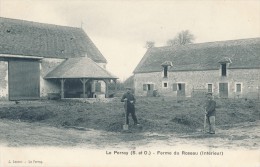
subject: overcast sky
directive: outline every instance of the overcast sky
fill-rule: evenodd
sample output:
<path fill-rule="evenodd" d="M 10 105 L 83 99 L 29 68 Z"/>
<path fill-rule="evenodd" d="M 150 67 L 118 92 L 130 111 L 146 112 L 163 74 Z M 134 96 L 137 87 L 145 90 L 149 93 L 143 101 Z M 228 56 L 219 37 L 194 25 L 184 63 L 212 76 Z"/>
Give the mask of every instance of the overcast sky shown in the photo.
<path fill-rule="evenodd" d="M 122 80 L 130 76 L 134 69 L 141 59 L 146 51 L 145 46 L 146 41 L 154 41 L 156 46 L 162 46 L 166 45 L 167 40 L 173 38 L 178 32 L 188 29 L 194 34 L 196 38 L 195 43 L 236 39 L 260 37 L 260 0 L 248 1 L 231 0 L 205 1 L 207 0 L 196 1 L 180 0 L 172 1 L 160 0 L 162 1 L 150 0 L 143 1 L 133 0 L 109 0 L 107 1 L 93 0 L 6 0 L 0 0 L 0 16 L 4 17 L 20 19 L 38 22 L 69 26 L 77 27 L 81 27 L 81 22 L 83 28 L 108 61 L 107 69 Z"/>

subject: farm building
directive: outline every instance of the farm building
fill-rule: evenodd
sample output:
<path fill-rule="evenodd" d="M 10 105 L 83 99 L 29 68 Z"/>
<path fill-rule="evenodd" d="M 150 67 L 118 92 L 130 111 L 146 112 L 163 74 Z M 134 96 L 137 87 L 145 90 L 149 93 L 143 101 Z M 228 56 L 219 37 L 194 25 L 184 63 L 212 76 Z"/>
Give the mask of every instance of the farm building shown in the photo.
<path fill-rule="evenodd" d="M 151 95 L 156 89 L 160 95 L 169 96 L 182 96 L 189 97 L 194 96 L 200 92 L 212 92 L 214 96 L 222 98 L 259 98 L 260 80 L 260 38 L 255 38 L 253 39 L 247 39 L 223 41 L 203 43 L 194 44 L 190 44 L 179 46 L 155 47 L 148 49 L 142 59 L 134 70 L 134 87 L 136 95 L 144 96 Z"/>
<path fill-rule="evenodd" d="M 63 98 L 75 98 L 88 97 L 88 98 L 108 96 L 107 84 L 113 81 L 116 83 L 117 78 L 108 72 L 106 68 L 107 61 L 84 31 L 80 28 L 62 26 L 32 22 L 6 18 L 0 18 L 0 98 L 10 100 L 36 99 L 45 98 L 58 94 Z"/>

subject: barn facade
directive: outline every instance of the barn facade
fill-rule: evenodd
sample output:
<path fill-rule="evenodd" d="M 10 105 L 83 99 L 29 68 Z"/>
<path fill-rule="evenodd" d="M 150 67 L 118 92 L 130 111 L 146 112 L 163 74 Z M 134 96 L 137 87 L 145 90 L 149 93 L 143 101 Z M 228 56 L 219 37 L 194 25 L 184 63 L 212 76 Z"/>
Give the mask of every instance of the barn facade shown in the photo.
<path fill-rule="evenodd" d="M 21 100 L 47 98 L 51 95 L 60 95 L 61 98 L 91 98 L 95 97 L 108 96 L 107 85 L 114 80 L 115 84 L 117 78 L 106 70 L 107 61 L 91 40 L 83 30 L 79 28 L 62 26 L 32 22 L 6 18 L 0 18 L 0 99 L 9 100 Z"/>
<path fill-rule="evenodd" d="M 202 92 L 212 92 L 214 96 L 222 98 L 259 98 L 260 80 L 260 38 L 256 38 L 252 39 L 247 39 L 224 41 L 204 43 L 194 44 L 190 44 L 182 46 L 162 47 L 156 47 L 148 49 L 146 53 L 134 71 L 134 87 L 136 95 L 143 96 L 151 95 L 156 90 L 160 95 L 167 96 L 179 96 L 190 97 Z"/>

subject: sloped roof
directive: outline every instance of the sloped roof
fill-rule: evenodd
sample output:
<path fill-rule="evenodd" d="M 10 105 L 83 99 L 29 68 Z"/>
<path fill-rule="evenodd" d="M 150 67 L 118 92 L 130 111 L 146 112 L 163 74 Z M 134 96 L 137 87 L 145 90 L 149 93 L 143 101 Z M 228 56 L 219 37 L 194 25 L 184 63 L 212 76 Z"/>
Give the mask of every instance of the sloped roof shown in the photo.
<path fill-rule="evenodd" d="M 87 57 L 81 57 L 79 58 L 70 58 L 66 60 L 63 62 L 52 71 L 47 74 L 44 78 L 46 79 L 57 78 L 87 78 L 106 79 L 116 79 L 118 78 L 111 74 L 109 72 L 102 68 L 94 62 L 94 61 Z"/>
<path fill-rule="evenodd" d="M 47 24 L 33 22 L 13 19 L 5 18 L 0 17 L 0 54 L 20 55 L 31 56 L 38 56 L 48 58 L 65 58 L 80 57 L 87 56 L 96 62 L 106 63 L 107 61 L 94 44 L 88 36 L 83 30 L 79 28 L 62 26 Z"/>
<path fill-rule="evenodd" d="M 260 68 L 260 38 L 254 38 L 250 39 L 233 40 L 213 42 L 193 44 L 189 44 L 181 46 L 156 47 L 148 49 L 144 56 L 135 69 L 133 73 L 154 72 L 158 72 L 163 70 L 161 64 L 167 61 L 172 61 L 173 65 L 170 70 L 172 71 L 185 70 L 208 70 L 219 69 L 219 62 L 223 60 L 228 58 L 232 62 L 229 66 L 229 68 Z"/>

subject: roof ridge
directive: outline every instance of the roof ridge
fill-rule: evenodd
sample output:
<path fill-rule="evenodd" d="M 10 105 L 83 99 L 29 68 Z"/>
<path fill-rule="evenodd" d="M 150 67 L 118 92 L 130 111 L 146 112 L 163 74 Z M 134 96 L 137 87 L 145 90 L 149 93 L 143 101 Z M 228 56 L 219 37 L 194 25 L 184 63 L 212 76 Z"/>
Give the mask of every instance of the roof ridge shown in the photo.
<path fill-rule="evenodd" d="M 174 48 L 178 48 L 188 46 L 202 45 L 211 44 L 221 44 L 233 42 L 239 42 L 243 41 L 256 40 L 260 40 L 260 37 L 257 37 L 253 38 L 248 38 L 236 39 L 221 41 L 220 40 L 214 41 L 204 42 L 196 43 L 192 43 L 184 45 L 179 45 L 167 46 L 163 46 L 148 48 L 151 49 L 159 49 Z"/>
<path fill-rule="evenodd" d="M 0 19 L 3 19 L 13 21 L 22 22 L 30 24 L 35 24 L 47 26 L 60 27 L 68 28 L 77 29 L 81 29 L 83 28 L 77 27 L 62 25 L 61 25 L 50 23 L 39 22 L 28 20 L 26 20 L 14 18 L 0 17 Z"/>

